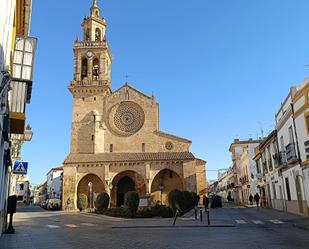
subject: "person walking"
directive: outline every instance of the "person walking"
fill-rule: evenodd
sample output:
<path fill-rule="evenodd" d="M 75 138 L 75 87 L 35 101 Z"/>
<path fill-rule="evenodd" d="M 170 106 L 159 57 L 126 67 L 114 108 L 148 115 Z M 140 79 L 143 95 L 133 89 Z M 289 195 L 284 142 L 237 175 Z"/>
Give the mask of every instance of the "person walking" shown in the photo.
<path fill-rule="evenodd" d="M 253 205 L 253 198 L 252 194 L 250 194 L 249 199 L 250 205 Z"/>
<path fill-rule="evenodd" d="M 205 194 L 203 197 L 203 204 L 205 208 L 205 213 L 207 211 L 209 204 L 209 199 Z"/>
<path fill-rule="evenodd" d="M 259 196 L 257 192 L 254 197 L 254 199 L 256 203 L 257 207 L 259 207 L 260 196 Z"/>
<path fill-rule="evenodd" d="M 261 206 L 266 208 L 266 205 L 267 199 L 265 194 L 262 194 L 261 197 Z"/>

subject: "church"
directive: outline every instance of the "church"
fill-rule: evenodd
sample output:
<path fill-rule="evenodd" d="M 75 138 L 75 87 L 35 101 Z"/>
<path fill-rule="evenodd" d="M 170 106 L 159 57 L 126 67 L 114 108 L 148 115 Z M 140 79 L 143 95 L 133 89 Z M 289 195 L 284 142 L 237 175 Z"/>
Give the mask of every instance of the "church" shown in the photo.
<path fill-rule="evenodd" d="M 153 96 L 148 96 L 127 83 L 116 91 L 112 90 L 111 76 L 112 56 L 106 36 L 106 30 L 107 24 L 105 18 L 101 18 L 99 7 L 96 0 L 94 0 L 90 10 L 90 15 L 82 21 L 83 39 L 76 38 L 74 42 L 74 78 L 68 87 L 73 97 L 73 103 L 70 152 L 63 164 L 63 192 L 62 196 L 63 206 L 65 209 L 69 198 L 76 208 L 77 199 L 80 194 L 85 194 L 93 201 L 98 193 L 105 192 L 109 194 L 112 207 L 124 205 L 124 195 L 129 191 L 137 191 L 144 205 L 150 205 L 156 203 L 168 204 L 167 195 L 173 189 L 189 190 L 201 195 L 206 190 L 206 162 L 197 158 L 188 150 L 191 144 L 190 140 L 161 131 L 159 127 L 159 105 Z"/>

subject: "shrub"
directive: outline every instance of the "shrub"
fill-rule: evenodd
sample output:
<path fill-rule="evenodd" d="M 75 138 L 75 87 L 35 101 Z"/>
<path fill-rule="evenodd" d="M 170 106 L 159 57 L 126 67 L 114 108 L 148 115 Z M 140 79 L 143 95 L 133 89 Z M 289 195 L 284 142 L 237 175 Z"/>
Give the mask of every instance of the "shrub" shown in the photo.
<path fill-rule="evenodd" d="M 95 202 L 95 206 L 98 211 L 102 211 L 108 208 L 110 199 L 109 195 L 107 193 L 103 192 L 104 193 L 100 193 L 97 197 L 97 198 Z"/>
<path fill-rule="evenodd" d="M 117 217 L 132 218 L 133 216 L 131 210 L 127 209 L 129 208 L 118 207 L 117 208 L 113 208 L 105 210 L 101 212 L 99 213 L 101 213 L 108 216 Z"/>
<path fill-rule="evenodd" d="M 87 195 L 83 194 L 81 194 L 78 196 L 77 205 L 77 206 L 80 211 L 85 210 L 88 206 L 88 199 Z"/>
<path fill-rule="evenodd" d="M 162 205 L 156 204 L 158 205 L 147 207 L 145 207 L 137 211 L 136 217 L 139 218 L 146 218 L 159 217 L 166 218 L 173 217 L 173 213 L 172 209 L 163 205 Z"/>
<path fill-rule="evenodd" d="M 199 196 L 194 192 L 182 191 L 178 190 L 174 190 L 170 192 L 168 197 L 169 201 L 169 205 L 172 209 L 175 214 L 176 210 L 177 209 L 182 212 L 185 213 L 189 211 L 197 206 L 199 201 Z"/>
<path fill-rule="evenodd" d="M 137 210 L 139 205 L 139 196 L 137 192 L 133 191 L 128 191 L 130 192 L 127 192 L 124 199 L 124 203 L 127 208 L 133 213 L 136 213 Z"/>
<path fill-rule="evenodd" d="M 177 209 L 182 211 L 184 206 L 184 203 L 183 192 L 177 189 L 176 189 L 174 190 L 173 190 L 169 193 L 168 198 L 169 206 L 173 211 L 175 213 Z"/>

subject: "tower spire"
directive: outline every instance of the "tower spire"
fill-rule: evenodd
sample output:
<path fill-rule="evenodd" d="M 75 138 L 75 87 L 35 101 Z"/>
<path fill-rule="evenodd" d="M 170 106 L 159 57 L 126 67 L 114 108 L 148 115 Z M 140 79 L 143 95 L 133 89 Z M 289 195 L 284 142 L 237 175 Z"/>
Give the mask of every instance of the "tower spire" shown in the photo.
<path fill-rule="evenodd" d="M 90 13 L 92 17 L 96 17 L 99 18 L 100 16 L 100 8 L 98 7 L 97 0 L 93 0 L 93 3 L 90 9 Z"/>

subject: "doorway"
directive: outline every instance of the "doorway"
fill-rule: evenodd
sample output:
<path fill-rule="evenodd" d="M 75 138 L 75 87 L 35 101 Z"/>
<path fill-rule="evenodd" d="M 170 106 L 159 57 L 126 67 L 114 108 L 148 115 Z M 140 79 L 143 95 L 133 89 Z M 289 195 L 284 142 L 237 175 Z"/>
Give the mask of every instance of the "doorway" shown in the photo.
<path fill-rule="evenodd" d="M 296 181 L 295 181 L 297 196 L 298 204 L 299 208 L 299 212 L 303 214 L 304 213 L 303 202 L 301 189 L 300 180 L 300 176 L 296 176 Z"/>
<path fill-rule="evenodd" d="M 124 205 L 124 198 L 126 193 L 130 191 L 135 191 L 135 184 L 133 180 L 129 177 L 127 176 L 125 176 L 119 180 L 117 184 L 117 204 L 115 204 L 119 207 Z"/>

